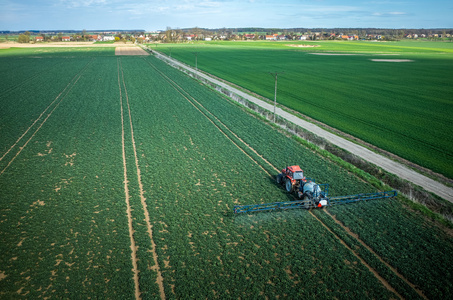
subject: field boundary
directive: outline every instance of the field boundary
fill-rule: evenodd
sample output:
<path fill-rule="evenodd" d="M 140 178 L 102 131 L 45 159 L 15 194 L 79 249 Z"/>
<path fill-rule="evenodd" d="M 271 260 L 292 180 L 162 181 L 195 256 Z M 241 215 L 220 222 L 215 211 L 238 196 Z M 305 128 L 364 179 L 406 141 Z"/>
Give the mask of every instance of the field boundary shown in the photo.
<path fill-rule="evenodd" d="M 314 124 L 304 120 L 278 107 L 276 107 L 276 114 L 286 122 L 300 127 L 336 146 L 361 158 L 368 162 L 381 168 L 386 171 L 412 183 L 452 203 L 453 203 L 453 189 L 441 183 L 415 171 L 402 164 L 370 150 L 364 147 L 332 133 Z M 156 57 L 162 60 L 172 66 L 185 72 L 206 84 L 210 85 L 232 99 L 253 109 L 255 105 L 266 111 L 266 113 L 259 112 L 267 117 L 272 116 L 273 109 L 273 105 L 241 91 L 204 73 L 198 71 L 172 58 L 170 58 L 154 50 L 152 50 Z M 408 194 L 408 197 L 414 199 L 413 195 Z M 281 126 L 288 130 L 287 126 Z"/>

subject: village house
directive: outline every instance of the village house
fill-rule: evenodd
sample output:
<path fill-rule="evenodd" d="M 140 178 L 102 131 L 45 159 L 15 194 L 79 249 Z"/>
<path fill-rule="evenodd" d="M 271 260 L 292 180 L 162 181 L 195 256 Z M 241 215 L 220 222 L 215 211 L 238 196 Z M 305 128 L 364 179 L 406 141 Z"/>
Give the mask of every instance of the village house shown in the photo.
<path fill-rule="evenodd" d="M 266 35 L 265 39 L 268 40 L 277 40 L 277 38 L 278 34 L 274 34 L 272 35 Z"/>
<path fill-rule="evenodd" d="M 114 41 L 115 39 L 115 37 L 113 36 L 105 36 L 101 39 L 104 41 Z"/>

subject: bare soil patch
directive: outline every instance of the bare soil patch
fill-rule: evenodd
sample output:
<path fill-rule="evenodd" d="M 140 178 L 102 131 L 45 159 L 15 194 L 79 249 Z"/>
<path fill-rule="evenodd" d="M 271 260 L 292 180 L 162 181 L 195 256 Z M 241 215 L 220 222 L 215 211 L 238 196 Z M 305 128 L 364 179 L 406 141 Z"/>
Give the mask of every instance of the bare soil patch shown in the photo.
<path fill-rule="evenodd" d="M 132 44 L 123 43 L 103 44 L 97 44 L 94 42 L 50 42 L 26 43 L 8 42 L 0 43 L 0 49 L 5 49 L 13 47 L 18 48 L 42 48 L 55 47 L 59 48 L 76 47 L 131 47 Z"/>
<path fill-rule="evenodd" d="M 292 47 L 305 48 L 320 47 L 320 45 L 314 45 L 298 44 L 289 44 L 286 46 Z"/>
<path fill-rule="evenodd" d="M 347 53 L 309 53 L 315 55 L 333 56 L 348 56 L 357 55 L 361 55 L 363 54 Z"/>
<path fill-rule="evenodd" d="M 371 59 L 371 61 L 380 62 L 412 62 L 415 60 L 405 59 Z"/>
<path fill-rule="evenodd" d="M 137 47 L 116 47 L 115 50 L 115 55 L 150 55 L 146 51 L 141 48 Z"/>

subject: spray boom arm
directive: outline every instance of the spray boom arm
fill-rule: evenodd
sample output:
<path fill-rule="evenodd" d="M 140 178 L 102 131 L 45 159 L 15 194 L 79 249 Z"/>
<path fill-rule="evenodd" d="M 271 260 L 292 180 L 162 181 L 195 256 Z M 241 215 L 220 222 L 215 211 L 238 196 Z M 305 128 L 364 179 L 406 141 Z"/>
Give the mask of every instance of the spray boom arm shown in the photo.
<path fill-rule="evenodd" d="M 328 203 L 325 205 L 315 205 L 309 200 L 305 200 L 282 202 L 267 203 L 263 204 L 244 205 L 240 205 L 234 206 L 234 214 L 243 213 L 256 212 L 263 211 L 282 210 L 299 208 L 303 208 L 307 209 L 328 206 L 338 205 L 342 204 L 346 204 L 354 202 L 378 199 L 383 199 L 395 197 L 398 195 L 396 189 L 391 191 L 379 192 L 375 193 L 359 194 L 345 196 L 329 197 L 322 198 Z"/>

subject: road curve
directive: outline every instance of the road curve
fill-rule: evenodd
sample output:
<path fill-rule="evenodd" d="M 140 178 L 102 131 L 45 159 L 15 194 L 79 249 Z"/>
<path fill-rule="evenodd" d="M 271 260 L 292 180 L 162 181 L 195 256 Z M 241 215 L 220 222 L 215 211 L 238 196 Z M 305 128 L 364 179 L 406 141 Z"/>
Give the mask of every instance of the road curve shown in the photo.
<path fill-rule="evenodd" d="M 277 115 L 325 139 L 331 143 L 355 155 L 380 167 L 388 172 L 396 175 L 401 178 L 413 183 L 438 196 L 453 203 L 453 189 L 441 183 L 410 169 L 404 165 L 372 151 L 364 147 L 331 133 L 316 125 L 306 121 L 296 116 L 277 107 L 276 112 Z M 173 64 L 183 68 L 213 83 L 269 111 L 273 112 L 274 108 L 273 105 L 263 101 L 251 95 L 245 93 L 229 85 L 196 70 L 176 60 L 163 55 L 153 50 L 158 58 L 169 61 Z"/>

